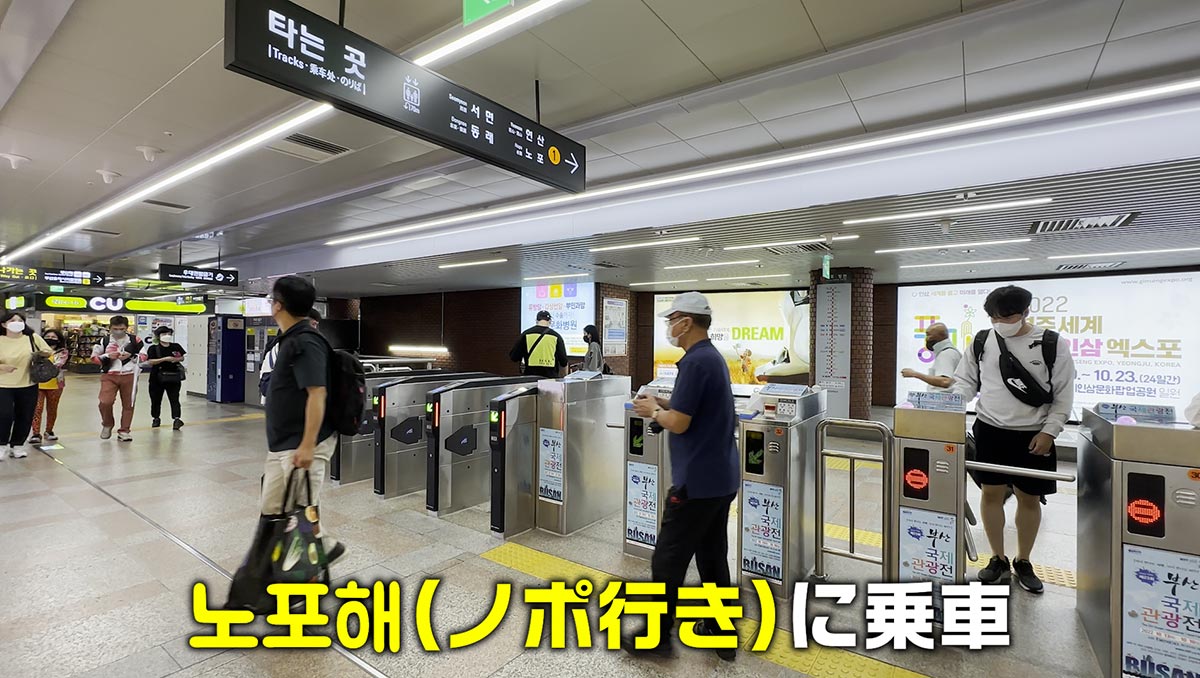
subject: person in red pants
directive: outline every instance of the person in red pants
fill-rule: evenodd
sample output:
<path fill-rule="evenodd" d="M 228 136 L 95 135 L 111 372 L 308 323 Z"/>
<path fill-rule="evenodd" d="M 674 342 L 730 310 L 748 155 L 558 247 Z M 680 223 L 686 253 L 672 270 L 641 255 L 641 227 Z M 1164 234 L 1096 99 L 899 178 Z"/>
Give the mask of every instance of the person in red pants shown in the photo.
<path fill-rule="evenodd" d="M 54 432 L 60 398 L 65 387 L 66 365 L 69 358 L 69 352 L 61 332 L 53 328 L 48 328 L 41 334 L 53 353 L 51 358 L 59 369 L 59 374 L 55 379 L 39 384 L 38 397 L 32 422 L 32 433 L 28 441 L 32 445 L 40 445 L 43 439 L 42 432 L 42 416 L 44 408 L 46 417 L 45 440 L 53 443 L 59 439 Z"/>
<path fill-rule="evenodd" d="M 119 394 L 122 402 L 120 426 L 117 430 L 117 440 L 123 442 L 132 441 L 131 428 L 134 411 L 134 396 L 136 372 L 138 368 L 138 358 L 143 345 L 140 339 L 128 333 L 128 318 L 117 314 L 110 319 L 108 341 L 93 347 L 92 360 L 101 367 L 102 373 L 99 401 L 102 428 L 99 438 L 109 440 L 116 425 L 114 414 L 114 404 Z"/>

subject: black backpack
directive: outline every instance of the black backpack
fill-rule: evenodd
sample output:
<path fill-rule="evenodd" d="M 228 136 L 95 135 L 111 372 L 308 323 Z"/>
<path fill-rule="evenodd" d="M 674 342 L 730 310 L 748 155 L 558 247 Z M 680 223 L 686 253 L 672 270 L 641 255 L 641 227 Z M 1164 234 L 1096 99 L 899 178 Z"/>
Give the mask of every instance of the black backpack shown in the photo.
<path fill-rule="evenodd" d="M 357 435 L 361 426 L 366 404 L 365 379 L 365 371 L 361 362 L 352 354 L 346 351 L 332 348 L 327 339 L 317 331 L 310 328 L 301 332 L 311 332 L 321 339 L 328 351 L 328 376 L 325 420 L 339 434 L 349 436 Z M 279 337 L 281 342 L 286 334 Z M 274 368 L 278 369 L 278 362 Z"/>
<path fill-rule="evenodd" d="M 1043 387 L 1008 350 L 1005 340 L 997 334 L 997 342 L 1001 352 L 1000 369 L 1005 384 L 1012 395 L 1022 402 L 1033 407 L 1039 407 L 1049 404 L 1053 401 L 1053 388 L 1051 383 L 1060 334 L 1047 328 L 1040 342 L 1043 360 L 1048 370 L 1047 387 Z M 972 346 L 975 362 L 979 364 L 984 351 L 986 341 L 991 331 L 985 328 L 975 335 Z M 1024 387 L 1014 384 L 1014 381 L 1020 382 Z"/>

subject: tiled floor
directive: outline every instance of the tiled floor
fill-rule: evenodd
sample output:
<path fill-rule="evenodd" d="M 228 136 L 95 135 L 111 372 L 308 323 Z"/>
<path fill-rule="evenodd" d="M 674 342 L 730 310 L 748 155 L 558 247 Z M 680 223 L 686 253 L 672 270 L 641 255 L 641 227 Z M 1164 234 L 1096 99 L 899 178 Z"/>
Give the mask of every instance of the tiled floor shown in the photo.
<path fill-rule="evenodd" d="M 7 676 L 223 677 L 372 675 L 470 678 L 476 676 L 801 676 L 792 667 L 819 675 L 907 676 L 911 673 L 846 653 L 798 653 L 781 637 L 766 658 L 743 651 L 732 665 L 707 652 L 684 650 L 671 662 L 636 659 L 602 649 L 561 651 L 525 648 L 529 613 L 520 603 L 522 586 L 542 585 L 544 580 L 482 556 L 501 543 L 488 534 L 488 515 L 474 508 L 439 520 L 425 515 L 422 494 L 380 501 L 367 482 L 325 489 L 322 514 L 325 526 L 350 547 L 334 569 L 335 582 L 396 579 L 404 591 L 402 650 L 395 654 L 358 650 L 192 650 L 186 639 L 203 627 L 191 620 L 192 583 L 205 581 L 214 602 L 224 599 L 228 574 L 240 564 L 255 524 L 263 450 L 262 419 L 258 410 L 185 398 L 184 430 L 150 429 L 143 390 L 132 444 L 97 439 L 96 379 L 74 377 L 64 395 L 59 427 L 62 448 L 0 463 L 0 570 L 6 575 L 0 599 L 0 674 Z M 1096 676 L 1100 672 L 1082 635 L 1071 590 L 1052 587 L 1040 599 L 1013 590 L 1012 647 L 978 654 L 942 648 L 934 652 L 876 652 L 871 655 L 897 667 L 940 678 L 963 676 Z M 621 555 L 622 523 L 619 513 L 568 538 L 535 531 L 517 537 L 513 543 L 621 578 L 645 579 L 649 563 Z M 443 647 L 449 634 L 473 627 L 489 612 L 497 581 L 514 583 L 513 603 L 497 632 L 473 647 L 452 651 L 423 651 L 412 618 L 416 590 L 432 574 L 441 579 L 434 602 L 434 630 Z M 1073 570 L 1075 549 L 1074 495 L 1052 497 L 1035 557 L 1049 564 Z M 859 476 L 859 529 L 879 532 L 878 471 Z M 846 525 L 846 473 L 831 470 L 827 521 Z M 834 579 L 865 580 L 873 576 L 869 566 L 835 558 L 830 567 Z M 862 628 L 862 605 L 827 611 L 841 627 Z M 869 449 L 863 442 L 839 441 L 838 448 Z M 780 609 L 781 627 L 790 628 L 790 610 Z M 736 516 L 730 523 L 731 544 L 736 544 Z"/>

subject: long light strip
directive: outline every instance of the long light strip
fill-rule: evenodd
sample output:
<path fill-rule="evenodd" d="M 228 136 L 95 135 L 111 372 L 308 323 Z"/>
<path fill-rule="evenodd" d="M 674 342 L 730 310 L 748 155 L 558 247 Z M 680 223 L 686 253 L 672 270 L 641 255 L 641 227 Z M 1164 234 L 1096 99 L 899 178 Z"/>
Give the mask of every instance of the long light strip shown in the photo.
<path fill-rule="evenodd" d="M 508 259 L 500 258 L 502 259 L 494 259 L 468 262 L 456 263 L 439 265 L 438 269 L 448 269 L 487 265 L 503 263 L 508 262 Z"/>
<path fill-rule="evenodd" d="M 0 263 L 7 263 L 36 251 L 62 237 L 107 217 L 131 205 L 160 192 L 208 169 L 254 149 L 269 141 L 334 110 L 331 105 L 324 103 L 303 111 L 271 127 L 209 157 L 187 166 L 168 173 L 165 177 L 114 201 L 74 221 L 12 251 L 0 258 Z"/>
<path fill-rule="evenodd" d="M 417 65 L 428 66 L 454 53 L 546 11 L 563 2 L 565 0 L 539 0 L 465 35 L 414 60 Z"/>
<path fill-rule="evenodd" d="M 697 282 L 697 279 L 686 279 L 684 280 L 678 280 L 658 281 L 644 282 L 630 283 L 629 287 L 647 286 L 658 285 L 680 284 Z"/>
<path fill-rule="evenodd" d="M 979 265 L 1018 262 L 1029 261 L 1029 258 L 1010 258 L 1006 259 L 983 260 L 971 261 L 948 262 L 940 263 L 904 265 L 900 266 L 901 269 L 928 268 L 958 266 Z"/>
<path fill-rule="evenodd" d="M 402 353 L 406 352 L 413 353 L 449 353 L 448 347 L 440 346 L 399 345 L 388 345 L 388 351 L 392 353 Z"/>
<path fill-rule="evenodd" d="M 981 204 L 968 205 L 932 210 L 887 215 L 876 217 L 853 219 L 842 221 L 843 225 L 853 225 L 885 223 L 914 220 L 932 217 L 960 215 L 991 211 L 995 211 L 1047 204 L 1053 202 L 1053 198 L 1049 197 L 1038 198 Z"/>
<path fill-rule="evenodd" d="M 783 274 L 751 275 L 726 277 L 710 278 L 706 279 L 706 282 L 728 281 L 752 279 L 781 278 L 792 277 L 792 274 L 788 274 Z"/>
<path fill-rule="evenodd" d="M 592 248 L 588 252 L 604 252 L 633 249 L 653 247 L 695 242 L 699 241 L 701 237 L 695 236 L 654 241 L 650 241 Z"/>
<path fill-rule="evenodd" d="M 1112 257 L 1142 255 L 1178 253 L 1187 252 L 1200 251 L 1200 247 L 1188 247 L 1186 248 L 1179 248 L 1147 250 L 1083 254 L 1065 255 L 1050 256 L 1046 259 L 1053 260 L 1103 257 Z"/>
<path fill-rule="evenodd" d="M 590 273 L 576 273 L 572 274 L 566 274 L 542 276 L 528 277 L 524 278 L 525 281 L 554 280 L 558 279 L 582 277 L 586 277 L 590 275 Z"/>
<path fill-rule="evenodd" d="M 726 251 L 731 251 L 786 246 L 814 244 L 827 242 L 825 238 L 809 238 L 800 240 L 782 241 L 734 246 L 722 248 Z M 831 241 L 846 241 L 859 239 L 860 235 L 842 235 L 832 237 Z"/>
<path fill-rule="evenodd" d="M 758 263 L 761 260 L 756 259 L 752 260 L 744 260 L 717 262 L 668 266 L 663 268 L 663 270 L 676 270 L 700 268 L 715 267 L 735 265 L 745 265 Z"/>
<path fill-rule="evenodd" d="M 1031 108 L 1023 111 L 983 117 L 972 120 L 817 149 L 792 153 L 766 159 L 743 162 L 652 179 L 632 182 L 590 190 L 584 193 L 558 196 L 405 225 L 328 241 L 326 245 L 333 246 L 382 238 L 393 235 L 499 216 L 516 212 L 557 205 L 586 198 L 591 199 L 706 179 L 895 146 L 917 141 L 929 140 L 1015 124 L 1053 118 L 1064 115 L 1105 108 L 1200 90 L 1200 78 L 1192 78 L 1171 83 L 1093 97 L 1065 103 Z M 362 247 L 388 246 L 394 242 L 381 242 Z"/>
<path fill-rule="evenodd" d="M 1032 238 L 1019 238 L 1017 239 L 985 241 L 922 246 L 888 249 L 876 250 L 874 254 L 885 254 L 946 249 L 967 248 L 989 246 L 1023 243 L 1031 242 Z"/>

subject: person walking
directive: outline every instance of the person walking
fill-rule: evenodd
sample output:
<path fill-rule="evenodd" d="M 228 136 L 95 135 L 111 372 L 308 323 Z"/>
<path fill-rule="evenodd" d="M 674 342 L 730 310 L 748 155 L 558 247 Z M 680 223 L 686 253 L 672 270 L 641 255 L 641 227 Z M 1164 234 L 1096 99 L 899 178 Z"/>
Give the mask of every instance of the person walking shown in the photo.
<path fill-rule="evenodd" d="M 0 318 L 0 327 L 3 331 L 0 335 L 0 462 L 7 456 L 15 458 L 25 458 L 28 452 L 24 447 L 31 428 L 38 397 L 38 386 L 31 381 L 30 366 L 33 355 L 38 353 L 49 356 L 52 352 L 46 341 L 27 327 L 25 315 L 16 311 L 6 311 Z"/>
<path fill-rule="evenodd" d="M 925 347 L 935 355 L 928 374 L 909 368 L 901 370 L 902 377 L 916 379 L 925 383 L 927 392 L 937 392 L 948 393 L 952 391 L 953 379 L 963 356 L 954 345 L 946 325 L 940 322 L 930 325 L 926 330 Z"/>
<path fill-rule="evenodd" d="M 598 372 L 602 372 L 604 364 L 603 351 L 597 327 L 593 325 L 586 325 L 583 331 L 583 341 L 588 346 L 582 365 L 581 369 L 585 371 Z"/>
<path fill-rule="evenodd" d="M 151 367 L 149 378 L 149 392 L 151 404 L 152 427 L 156 428 L 161 426 L 161 411 L 164 393 L 169 400 L 173 422 L 173 430 L 179 430 L 184 424 L 181 415 L 180 393 L 185 374 L 182 365 L 186 351 L 181 345 L 175 343 L 172 328 L 165 326 L 160 326 L 154 330 L 155 343 L 147 348 L 145 355 L 146 361 Z"/>
<path fill-rule="evenodd" d="M 134 395 L 136 372 L 139 368 L 139 357 L 144 343 L 129 333 L 129 324 L 126 316 L 116 315 L 109 320 L 109 339 L 104 345 L 98 344 L 93 347 L 92 361 L 100 366 L 102 373 L 98 407 L 101 415 L 101 439 L 110 439 L 115 425 L 114 404 L 119 394 L 122 404 L 120 425 L 117 431 L 117 440 L 123 442 L 132 441 L 131 428 L 134 410 Z"/>
<path fill-rule="evenodd" d="M 60 330 L 49 328 L 42 332 L 42 337 L 53 352 L 51 359 L 60 370 L 56 378 L 38 385 L 37 401 L 32 422 L 32 432 L 28 442 L 32 445 L 40 445 L 43 439 L 41 432 L 43 411 L 45 411 L 46 423 L 44 439 L 49 443 L 59 440 L 54 431 L 60 399 L 65 386 L 66 368 L 70 354 Z"/>
<path fill-rule="evenodd" d="M 270 376 L 275 365 L 278 353 L 278 336 L 269 342 L 264 360 L 261 365 L 259 380 L 260 404 L 266 405 L 266 394 L 269 387 Z M 314 330 L 319 330 L 319 325 L 322 319 L 320 312 L 313 308 L 307 315 L 308 323 Z"/>
<path fill-rule="evenodd" d="M 523 332 L 518 338 L 511 350 L 509 356 L 511 360 L 524 365 L 523 374 L 553 379 L 559 377 L 563 368 L 567 366 L 568 359 L 564 340 L 562 336 L 550 327 L 553 318 L 547 310 L 540 310 L 536 316 L 536 324 Z"/>

